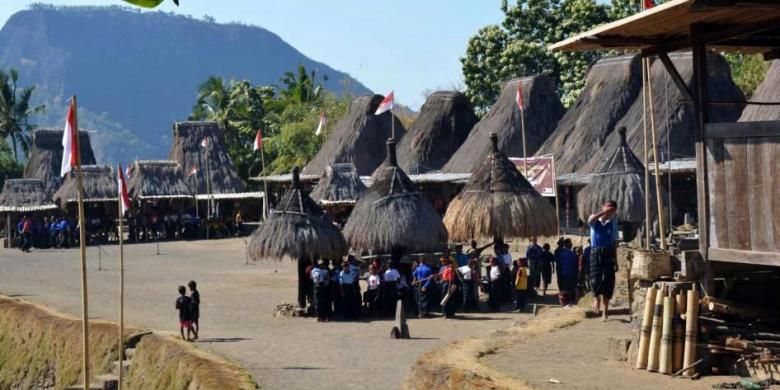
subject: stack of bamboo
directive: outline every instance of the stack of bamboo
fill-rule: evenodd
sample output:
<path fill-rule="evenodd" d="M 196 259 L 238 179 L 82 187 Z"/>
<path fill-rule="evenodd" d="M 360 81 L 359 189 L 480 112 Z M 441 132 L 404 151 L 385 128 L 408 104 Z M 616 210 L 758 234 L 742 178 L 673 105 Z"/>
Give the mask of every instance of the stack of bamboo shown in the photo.
<path fill-rule="evenodd" d="M 696 365 L 700 363 L 696 358 L 699 305 L 699 293 L 693 286 L 687 290 L 676 291 L 668 283 L 660 283 L 650 287 L 647 292 L 643 317 L 640 330 L 640 336 L 636 368 L 669 375 L 679 375 L 692 376 L 696 375 Z"/>

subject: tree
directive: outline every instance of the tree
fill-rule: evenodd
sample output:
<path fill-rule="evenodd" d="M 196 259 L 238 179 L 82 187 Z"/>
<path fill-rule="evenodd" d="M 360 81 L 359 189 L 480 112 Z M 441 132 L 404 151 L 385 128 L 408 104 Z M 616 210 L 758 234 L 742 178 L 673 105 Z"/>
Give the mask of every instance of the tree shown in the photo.
<path fill-rule="evenodd" d="M 746 98 L 750 98 L 758 86 L 763 80 L 770 63 L 764 61 L 761 54 L 748 55 L 739 53 L 726 53 L 724 56 L 730 66 L 732 77 L 735 83 L 742 91 Z"/>
<path fill-rule="evenodd" d="M 18 73 L 14 68 L 7 71 L 0 70 L 0 139 L 10 139 L 12 144 L 12 150 L 15 162 L 19 161 L 17 153 L 18 146 L 21 146 L 26 156 L 29 150 L 31 139 L 31 132 L 35 126 L 29 122 L 30 117 L 43 112 L 45 108 L 43 105 L 31 107 L 30 101 L 35 89 L 33 86 L 18 90 Z"/>
<path fill-rule="evenodd" d="M 16 161 L 15 161 L 10 149 L 5 140 L 0 139 L 0 189 L 1 189 L 5 180 L 21 177 L 23 172 L 23 166 Z"/>

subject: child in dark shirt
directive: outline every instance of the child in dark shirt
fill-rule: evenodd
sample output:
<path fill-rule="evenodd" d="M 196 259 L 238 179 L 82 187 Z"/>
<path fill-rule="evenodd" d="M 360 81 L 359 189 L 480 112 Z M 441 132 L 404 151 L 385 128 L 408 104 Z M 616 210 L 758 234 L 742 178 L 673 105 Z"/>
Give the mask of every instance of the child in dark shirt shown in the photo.
<path fill-rule="evenodd" d="M 183 286 L 179 286 L 178 291 L 180 295 L 176 301 L 176 308 L 179 312 L 180 328 L 181 339 L 190 341 L 190 336 L 192 332 L 191 313 L 192 309 L 191 304 L 191 298 L 186 295 L 186 288 Z M 184 329 L 187 328 L 187 336 L 185 339 Z"/>
<path fill-rule="evenodd" d="M 190 293 L 191 305 L 191 325 L 194 336 L 193 340 L 197 340 L 200 328 L 199 325 L 199 317 L 200 295 L 197 289 L 197 285 L 195 281 L 191 280 L 188 284 L 191 294 Z"/>

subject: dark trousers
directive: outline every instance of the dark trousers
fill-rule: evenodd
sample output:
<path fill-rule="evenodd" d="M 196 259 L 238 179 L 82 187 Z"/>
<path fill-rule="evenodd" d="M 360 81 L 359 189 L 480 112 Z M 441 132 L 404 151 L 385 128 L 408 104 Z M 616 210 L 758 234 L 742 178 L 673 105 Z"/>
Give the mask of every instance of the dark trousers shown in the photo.
<path fill-rule="evenodd" d="M 370 291 L 370 289 L 365 292 L 363 296 L 363 300 L 366 307 L 369 315 L 375 315 L 377 311 L 378 297 L 378 288 Z"/>
<path fill-rule="evenodd" d="M 464 310 L 469 311 L 478 309 L 478 298 L 477 285 L 471 280 L 465 280 L 463 283 L 463 292 Z"/>
<path fill-rule="evenodd" d="M 454 317 L 458 304 L 459 298 L 457 292 L 457 287 L 455 284 L 448 282 L 442 282 L 442 297 L 445 297 L 452 287 L 452 292 L 448 301 L 447 301 L 442 309 L 444 316 L 448 318 Z"/>
<path fill-rule="evenodd" d="M 526 305 L 527 299 L 528 290 L 527 289 L 523 290 L 516 289 L 515 292 L 515 297 L 516 309 L 523 311 L 524 310 Z"/>
<path fill-rule="evenodd" d="M 28 251 L 32 246 L 32 234 L 29 232 L 23 232 L 22 235 L 22 243 L 20 247 L 20 249 L 24 251 Z"/>
<path fill-rule="evenodd" d="M 427 288 L 423 288 L 423 285 L 419 285 L 416 289 L 417 302 L 418 312 L 420 316 L 428 316 L 430 313 L 430 307 L 429 303 L 430 299 L 430 286 Z M 428 283 L 432 285 L 434 283 Z"/>
<path fill-rule="evenodd" d="M 326 320 L 330 318 L 331 314 L 330 290 L 329 286 L 324 286 L 314 286 L 315 307 L 317 314 L 318 319 L 322 320 Z"/>
<path fill-rule="evenodd" d="M 501 279 L 489 282 L 489 290 L 488 303 L 490 310 L 496 312 L 500 311 L 501 298 L 500 296 L 501 288 L 500 283 L 501 285 Z"/>

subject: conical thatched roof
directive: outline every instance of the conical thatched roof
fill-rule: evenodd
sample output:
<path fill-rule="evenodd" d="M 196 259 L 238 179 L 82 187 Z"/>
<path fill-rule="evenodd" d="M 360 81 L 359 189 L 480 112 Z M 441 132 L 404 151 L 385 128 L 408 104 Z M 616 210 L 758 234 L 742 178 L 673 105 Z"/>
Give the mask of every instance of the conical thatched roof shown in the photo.
<path fill-rule="evenodd" d="M 63 129 L 40 129 L 34 131 L 32 137 L 32 146 L 24 172 L 23 177 L 39 179 L 43 182 L 46 192 L 50 197 L 55 193 L 62 183 L 62 179 L 60 175 L 62 161 L 63 147 L 62 145 Z M 82 165 L 94 165 L 96 162 L 89 135 L 86 131 L 79 131 Z"/>
<path fill-rule="evenodd" d="M 385 158 L 385 150 L 383 141 L 391 137 L 391 112 L 386 112 L 378 116 L 373 115 L 378 106 L 384 98 L 381 94 L 357 98 L 351 103 L 347 113 L 336 125 L 319 151 L 303 170 L 303 174 L 310 174 L 321 175 L 329 165 L 333 163 L 350 162 L 354 164 L 359 175 L 370 175 L 381 163 Z M 406 131 L 402 123 L 393 115 L 396 139 L 401 139 Z"/>
<path fill-rule="evenodd" d="M 618 220 L 624 222 L 645 222 L 645 197 L 644 174 L 645 167 L 631 150 L 626 141 L 626 128 L 620 128 L 618 133 L 620 146 L 603 165 L 589 184 L 578 192 L 577 198 L 578 214 L 584 219 L 598 211 L 603 203 L 608 200 L 615 200 L 618 206 Z M 655 198 L 655 191 L 651 190 L 648 194 L 652 205 L 651 210 L 656 209 Z M 655 185 L 651 177 L 651 185 Z"/>
<path fill-rule="evenodd" d="M 114 170 L 111 167 L 103 165 L 83 165 L 81 170 L 83 175 L 84 201 L 89 202 L 116 201 L 118 197 L 117 181 Z M 75 173 L 71 173 L 67 175 L 59 189 L 55 194 L 53 198 L 56 203 L 62 206 L 70 202 L 77 202 L 78 196 L 77 177 Z"/>
<path fill-rule="evenodd" d="M 176 122 L 173 126 L 173 141 L 169 155 L 169 159 L 177 162 L 187 174 L 197 167 L 197 172 L 186 179 L 192 191 L 198 194 L 207 194 L 207 174 L 210 169 L 211 181 L 211 194 L 220 194 L 238 193 L 244 190 L 245 184 L 236 171 L 228 153 L 223 132 L 216 122 Z M 205 138 L 209 147 L 203 147 L 202 143 Z M 205 167 L 208 162 L 209 170 Z"/>
<path fill-rule="evenodd" d="M 332 205 L 354 205 L 366 190 L 366 186 L 360 179 L 353 164 L 349 163 L 330 164 L 309 196 L 317 203 L 323 206 Z"/>
<path fill-rule="evenodd" d="M 775 60 L 770 65 L 764 79 L 755 91 L 750 99 L 751 101 L 764 102 L 776 102 L 780 101 L 780 60 Z M 780 120 L 780 109 L 776 106 L 770 106 L 748 105 L 744 110 L 739 120 L 740 122 L 751 121 L 763 121 Z"/>
<path fill-rule="evenodd" d="M 191 198 L 193 195 L 184 180 L 180 166 L 175 161 L 167 160 L 137 160 L 131 164 L 129 168 L 128 189 L 129 196 L 134 199 L 154 199 L 177 198 Z"/>
<path fill-rule="evenodd" d="M 387 143 L 387 160 L 383 169 L 375 174 L 376 179 L 356 205 L 344 228 L 344 234 L 351 248 L 359 252 L 367 252 L 396 255 L 406 253 L 440 251 L 447 243 L 447 232 L 440 217 L 426 197 L 419 191 L 402 169 L 398 167 L 395 151 L 395 143 L 391 138 Z"/>
<path fill-rule="evenodd" d="M 558 122 L 564 114 L 565 110 L 559 99 L 554 85 L 550 79 L 542 75 L 532 77 L 512 80 L 503 87 L 499 98 L 486 115 L 474 127 L 465 141 L 442 169 L 446 172 L 457 173 L 470 173 L 484 161 L 490 150 L 489 133 L 498 133 L 498 148 L 510 157 L 523 157 L 521 123 L 520 113 L 516 103 L 517 83 L 521 81 L 525 113 L 526 149 L 529 157 L 533 155 L 553 131 Z"/>
<path fill-rule="evenodd" d="M 299 176 L 299 170 L 296 166 L 293 171 L 292 185 L 282 198 L 266 222 L 253 232 L 248 245 L 249 255 L 256 260 L 266 258 L 280 258 L 287 256 L 293 259 L 307 258 L 312 260 L 319 256 L 327 258 L 339 258 L 347 254 L 347 245 L 341 232 L 315 202 L 303 192 Z"/>
<path fill-rule="evenodd" d="M 45 192 L 45 187 L 42 181 L 37 179 L 9 179 L 5 181 L 2 192 L 0 195 L 0 212 L 29 212 L 51 210 L 58 208 Z"/>
<path fill-rule="evenodd" d="M 478 121 L 471 102 L 464 94 L 454 91 L 439 91 L 431 94 L 422 107 L 419 114 L 405 135 L 398 144 L 398 163 L 403 170 L 412 174 L 417 174 L 441 169 L 467 138 L 472 128 Z"/>
<path fill-rule="evenodd" d="M 491 145 L 486 158 L 472 174 L 470 179 L 459 195 L 452 200 L 445 215 L 444 222 L 453 241 L 464 241 L 483 238 L 498 238 L 502 239 L 514 237 L 550 236 L 557 235 L 556 210 L 533 187 L 522 175 L 504 153 L 499 151 L 497 134 L 491 134 L 489 138 Z"/>

